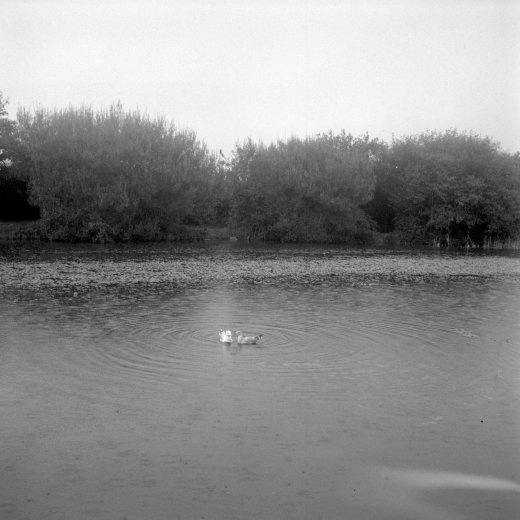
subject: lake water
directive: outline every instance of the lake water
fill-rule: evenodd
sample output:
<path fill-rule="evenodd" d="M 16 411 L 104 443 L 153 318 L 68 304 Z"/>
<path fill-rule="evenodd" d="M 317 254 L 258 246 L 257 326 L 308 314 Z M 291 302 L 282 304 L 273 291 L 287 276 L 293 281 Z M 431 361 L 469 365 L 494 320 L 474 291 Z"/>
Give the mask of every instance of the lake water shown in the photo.
<path fill-rule="evenodd" d="M 9 287 L 0 309 L 0 518 L 5 519 L 256 519 L 437 519 L 515 519 L 520 511 L 520 282 L 507 276 L 468 276 L 428 283 L 385 281 L 381 283 L 291 283 L 290 273 L 283 283 L 207 283 L 201 286 L 120 285 L 107 291 L 74 287 L 74 291 Z M 221 345 L 217 332 L 222 328 L 264 334 L 263 343 L 255 346 Z M 25 272 L 42 270 L 41 260 L 22 263 L 24 255 L 4 255 L 4 265 Z M 413 271 L 424 261 L 458 262 L 457 256 L 442 258 L 417 253 L 399 258 Z M 103 271 L 103 256 L 90 251 L 66 259 L 69 268 L 79 261 Z M 490 272 L 512 258 L 487 256 Z M 64 262 L 62 253 L 42 260 L 47 269 Z M 290 255 L 268 254 L 275 262 L 290 262 Z M 141 254 L 139 270 L 146 272 L 150 265 Z M 227 269 L 234 270 L 232 251 L 226 258 Z M 168 268 L 168 258 L 149 257 Z M 185 263 L 198 257 L 191 249 Z M 355 263 L 361 255 L 349 253 Z M 326 260 L 334 265 L 333 253 Z"/>

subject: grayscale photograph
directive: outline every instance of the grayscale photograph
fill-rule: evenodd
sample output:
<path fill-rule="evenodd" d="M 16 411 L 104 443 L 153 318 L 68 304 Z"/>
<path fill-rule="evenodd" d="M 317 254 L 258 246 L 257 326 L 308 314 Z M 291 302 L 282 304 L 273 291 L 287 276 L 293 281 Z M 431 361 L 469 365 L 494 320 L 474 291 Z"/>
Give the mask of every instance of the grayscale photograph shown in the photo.
<path fill-rule="evenodd" d="M 0 0 L 0 520 L 518 520 L 520 516 L 520 2 L 516 0 Z"/>

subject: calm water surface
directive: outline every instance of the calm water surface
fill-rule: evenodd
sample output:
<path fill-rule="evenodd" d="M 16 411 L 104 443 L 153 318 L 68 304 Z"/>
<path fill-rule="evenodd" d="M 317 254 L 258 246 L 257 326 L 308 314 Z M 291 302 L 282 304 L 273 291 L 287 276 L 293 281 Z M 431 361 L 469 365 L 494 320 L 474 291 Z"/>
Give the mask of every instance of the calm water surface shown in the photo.
<path fill-rule="evenodd" d="M 0 308 L 0 518 L 5 519 L 304 519 L 514 519 L 520 510 L 520 286 L 501 279 L 472 280 L 438 284 L 378 285 L 355 287 L 220 287 L 91 295 L 87 297 L 7 298 Z M 222 328 L 264 334 L 265 341 L 259 346 L 220 345 L 217 332 Z"/>

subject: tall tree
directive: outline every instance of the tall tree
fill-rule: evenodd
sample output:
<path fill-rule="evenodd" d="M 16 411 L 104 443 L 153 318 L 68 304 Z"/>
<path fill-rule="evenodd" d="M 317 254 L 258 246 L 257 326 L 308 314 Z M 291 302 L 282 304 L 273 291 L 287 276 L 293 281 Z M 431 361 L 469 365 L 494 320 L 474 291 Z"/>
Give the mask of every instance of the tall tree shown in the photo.
<path fill-rule="evenodd" d="M 460 243 L 481 244 L 487 239 L 517 236 L 519 231 L 520 183 L 518 156 L 513 157 L 501 151 L 500 146 L 489 139 L 471 134 L 465 134 L 452 130 L 443 133 L 429 132 L 394 141 L 390 149 L 388 165 L 393 183 L 384 185 L 395 215 L 395 228 L 403 239 L 408 242 Z"/>
<path fill-rule="evenodd" d="M 28 201 L 27 183 L 27 179 L 17 167 L 22 158 L 20 155 L 20 145 L 17 134 L 17 126 L 16 121 L 9 119 L 7 110 L 8 100 L 4 98 L 3 93 L 0 91 L 0 220 L 28 220 L 38 218 L 39 214 L 38 208 L 30 205 Z"/>
<path fill-rule="evenodd" d="M 174 125 L 160 118 L 152 119 L 138 111 L 125 112 L 120 104 L 115 104 L 105 111 L 95 112 L 88 107 L 49 111 L 41 109 L 33 111 L 22 109 L 18 114 L 20 133 L 29 159 L 31 198 L 41 209 L 43 226 L 48 233 L 57 238 L 77 240 L 112 240 L 157 239 L 179 231 L 185 221 L 211 218 L 208 193 L 215 169 L 215 160 L 192 131 L 178 131 Z"/>
<path fill-rule="evenodd" d="M 6 176 L 9 170 L 9 168 L 12 162 L 12 149 L 15 129 L 16 127 L 16 122 L 9 119 L 7 109 L 8 101 L 0 90 L 0 179 Z"/>
<path fill-rule="evenodd" d="M 343 132 L 339 135 L 323 134 L 303 140 L 295 138 L 266 146 L 248 141 L 236 148 L 232 163 L 233 197 L 231 208 L 231 221 L 244 235 L 282 241 L 295 241 L 346 242 L 366 235 L 371 230 L 371 223 L 360 206 L 370 200 L 375 185 L 374 170 L 375 158 L 380 146 L 377 140 L 370 140 L 367 136 L 356 138 Z"/>

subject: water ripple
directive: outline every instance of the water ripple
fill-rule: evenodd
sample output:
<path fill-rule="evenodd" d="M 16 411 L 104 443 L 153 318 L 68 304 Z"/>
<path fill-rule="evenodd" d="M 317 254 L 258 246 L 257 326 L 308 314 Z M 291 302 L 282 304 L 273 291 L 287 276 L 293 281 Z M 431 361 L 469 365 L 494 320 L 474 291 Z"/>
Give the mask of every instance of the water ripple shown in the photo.
<path fill-rule="evenodd" d="M 343 396 L 347 390 L 366 391 L 375 396 L 410 391 L 439 393 L 446 386 L 458 391 L 478 392 L 480 381 L 491 378 L 488 367 L 497 364 L 497 356 L 515 363 L 513 343 L 491 337 L 482 327 L 487 318 L 456 291 L 451 295 L 424 285 L 421 290 L 395 287 L 325 289 L 321 288 L 298 289 L 252 288 L 192 290 L 159 296 L 143 294 L 140 299 L 102 298 L 93 305 L 91 300 L 75 299 L 70 306 L 57 301 L 46 309 L 46 314 L 28 313 L 24 320 L 31 329 L 39 326 L 41 335 L 59 335 L 63 339 L 53 347 L 65 349 L 57 363 L 83 368 L 86 378 L 91 371 L 119 380 L 132 380 L 136 385 L 162 383 L 236 389 L 246 384 L 250 388 L 279 390 L 327 396 Z M 260 345 L 228 346 L 219 343 L 218 332 L 221 328 L 265 335 Z M 477 305 L 479 293 L 468 294 Z M 28 306 L 35 310 L 40 304 L 33 303 Z M 62 345 L 69 338 L 69 345 Z"/>

